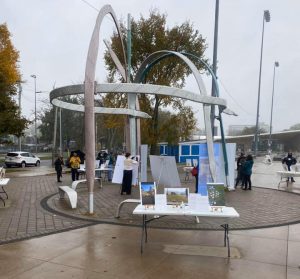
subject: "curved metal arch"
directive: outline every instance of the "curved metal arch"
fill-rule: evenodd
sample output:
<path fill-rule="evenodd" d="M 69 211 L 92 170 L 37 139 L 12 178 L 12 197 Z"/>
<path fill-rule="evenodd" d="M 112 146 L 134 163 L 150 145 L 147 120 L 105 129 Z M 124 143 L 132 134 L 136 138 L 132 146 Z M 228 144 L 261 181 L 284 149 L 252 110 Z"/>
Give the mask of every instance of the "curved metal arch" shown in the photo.
<path fill-rule="evenodd" d="M 172 87 L 159 85 L 148 84 L 126 83 L 103 83 L 101 84 L 97 84 L 95 92 L 100 93 L 111 93 L 152 94 L 163 95 L 180 98 L 192 101 L 209 105 L 217 105 L 223 108 L 226 108 L 226 100 L 221 98 L 203 95 L 196 94 L 190 91 L 179 88 Z M 79 84 L 80 85 L 75 85 L 67 86 L 55 89 L 50 92 L 50 102 L 54 105 L 62 108 L 75 110 L 78 111 L 84 111 L 84 107 L 81 105 L 73 104 L 57 99 L 64 96 L 73 95 L 83 94 L 84 86 Z M 102 113 L 96 111 L 94 113 Z M 96 110 L 99 107 L 95 107 Z"/>
<path fill-rule="evenodd" d="M 159 51 L 158 51 L 151 54 L 144 60 L 139 69 L 134 80 L 134 82 L 139 83 L 141 82 L 144 75 L 146 71 L 147 71 L 154 66 L 160 61 L 170 56 L 175 56 L 181 59 L 190 69 L 196 80 L 198 87 L 200 91 L 200 94 L 205 95 L 207 95 L 206 89 L 201 76 L 200 77 L 199 72 L 198 70 L 192 61 L 182 54 L 178 52 L 174 51 L 163 50 Z"/>
<path fill-rule="evenodd" d="M 124 58 L 125 64 L 127 64 L 126 57 L 124 49 L 122 36 L 119 25 L 114 12 L 110 5 L 106 5 L 101 8 L 97 17 L 96 22 L 90 42 L 88 52 L 86 63 L 85 74 L 85 142 L 90 142 L 90 144 L 86 145 L 86 172 L 87 182 L 89 194 L 89 212 L 93 214 L 93 194 L 95 171 L 94 172 L 95 152 L 95 136 L 94 125 L 95 121 L 94 112 L 94 84 L 96 67 L 96 63 L 98 55 L 99 43 L 99 39 L 100 27 L 102 22 L 105 15 L 110 14 L 112 17 L 117 29 L 121 42 Z"/>
<path fill-rule="evenodd" d="M 73 111 L 84 112 L 84 105 L 69 103 L 58 99 L 61 97 L 72 95 L 78 95 L 84 93 L 84 84 L 79 84 L 77 85 L 72 85 L 54 89 L 50 93 L 50 103 L 57 107 Z M 141 111 L 125 108 L 112 108 L 98 107 L 94 107 L 94 112 L 97 114 L 109 114 L 130 115 L 135 117 L 144 118 L 152 118 L 146 113 Z M 99 93 L 102 88 L 102 84 L 97 84 L 96 91 Z M 106 93 L 111 92 L 106 89 L 104 92 Z"/>
<path fill-rule="evenodd" d="M 145 72 L 151 68 L 157 63 L 161 60 L 169 56 L 169 55 L 173 55 L 181 59 L 190 69 L 192 73 L 196 80 L 200 94 L 207 95 L 207 93 L 201 76 L 198 70 L 191 60 L 184 55 L 178 52 L 165 50 L 161 50 L 163 51 L 158 51 L 151 54 L 147 57 L 141 65 L 136 76 L 135 81 L 137 83 L 141 82 Z M 212 179 L 215 183 L 216 179 L 216 166 L 214 157 L 213 142 L 212 129 L 210 123 L 210 112 L 211 108 L 210 105 L 205 105 L 204 103 L 203 107 L 205 127 L 206 132 L 207 146 L 209 162 L 209 166 Z"/>
<path fill-rule="evenodd" d="M 228 160 L 224 131 L 222 119 L 222 112 L 224 112 L 224 107 L 223 109 L 220 105 L 219 108 L 219 114 L 218 119 L 220 122 L 221 137 L 222 145 L 224 160 L 224 166 L 226 182 L 226 186 L 228 187 L 229 183 L 229 177 Z M 203 64 L 210 73 L 214 82 L 215 87 L 216 89 L 217 97 L 219 97 L 220 96 L 219 85 L 217 78 L 215 74 L 208 64 L 200 58 L 195 55 L 190 53 L 182 52 L 185 55 L 190 56 L 196 59 Z"/>

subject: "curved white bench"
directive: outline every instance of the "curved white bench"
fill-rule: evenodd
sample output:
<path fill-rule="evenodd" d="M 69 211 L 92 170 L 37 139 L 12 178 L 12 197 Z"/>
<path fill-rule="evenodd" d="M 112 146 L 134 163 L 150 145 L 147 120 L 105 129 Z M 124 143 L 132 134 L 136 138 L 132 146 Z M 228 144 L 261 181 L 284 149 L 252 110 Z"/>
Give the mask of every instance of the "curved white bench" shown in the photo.
<path fill-rule="evenodd" d="M 87 182 L 87 180 L 85 179 L 81 179 L 83 180 L 76 180 L 72 182 L 71 188 L 75 190 L 76 190 L 78 184 Z M 102 181 L 101 177 L 95 177 L 95 180 L 99 180 L 100 186 L 101 189 L 102 187 Z"/>
<path fill-rule="evenodd" d="M 73 209 L 77 207 L 77 192 L 75 190 L 68 186 L 59 186 L 59 191 L 60 199 L 64 199 L 64 194 L 66 193 L 68 195 L 71 206 L 72 210 Z"/>
<path fill-rule="evenodd" d="M 64 195 L 65 193 L 68 195 L 72 209 L 77 207 L 77 194 L 76 189 L 79 183 L 84 183 L 88 180 L 85 179 L 81 180 L 77 180 L 73 181 L 71 187 L 67 186 L 59 186 L 59 191 L 60 199 L 64 199 Z M 100 188 L 102 188 L 102 182 L 101 178 L 95 178 L 95 180 L 100 180 Z"/>
<path fill-rule="evenodd" d="M 125 203 L 133 203 L 140 204 L 141 202 L 141 200 L 139 199 L 125 199 L 127 200 L 123 200 L 118 206 L 116 213 L 115 218 L 120 218 L 120 212 L 122 208 Z"/>

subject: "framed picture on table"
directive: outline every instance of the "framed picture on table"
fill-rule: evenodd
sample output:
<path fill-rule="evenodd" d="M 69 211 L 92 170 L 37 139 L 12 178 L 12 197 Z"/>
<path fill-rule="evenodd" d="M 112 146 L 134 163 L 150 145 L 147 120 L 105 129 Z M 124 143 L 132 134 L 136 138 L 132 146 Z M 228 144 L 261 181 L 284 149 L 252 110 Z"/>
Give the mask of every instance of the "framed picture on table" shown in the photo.
<path fill-rule="evenodd" d="M 221 207 L 225 206 L 225 192 L 224 183 L 207 183 L 207 185 L 208 197 L 210 206 L 215 207 Z"/>
<path fill-rule="evenodd" d="M 154 206 L 155 204 L 156 187 L 156 183 L 154 182 L 141 182 L 139 183 L 140 189 L 140 194 L 141 204 L 147 206 Z"/>
<path fill-rule="evenodd" d="M 166 194 L 167 205 L 172 205 L 179 206 L 183 204 L 188 205 L 189 188 L 165 188 L 164 190 L 165 196 Z"/>

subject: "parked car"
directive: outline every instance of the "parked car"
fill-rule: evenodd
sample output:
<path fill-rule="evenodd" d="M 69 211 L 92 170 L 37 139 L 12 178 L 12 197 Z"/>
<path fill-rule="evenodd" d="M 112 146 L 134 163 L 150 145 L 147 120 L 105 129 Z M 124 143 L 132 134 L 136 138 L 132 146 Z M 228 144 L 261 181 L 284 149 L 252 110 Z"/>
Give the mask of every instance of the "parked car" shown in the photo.
<path fill-rule="evenodd" d="M 5 164 L 8 168 L 12 166 L 19 166 L 23 168 L 24 168 L 29 165 L 41 166 L 40 165 L 40 158 L 39 158 L 31 153 L 29 152 L 16 151 L 16 152 L 8 152 L 5 158 Z"/>

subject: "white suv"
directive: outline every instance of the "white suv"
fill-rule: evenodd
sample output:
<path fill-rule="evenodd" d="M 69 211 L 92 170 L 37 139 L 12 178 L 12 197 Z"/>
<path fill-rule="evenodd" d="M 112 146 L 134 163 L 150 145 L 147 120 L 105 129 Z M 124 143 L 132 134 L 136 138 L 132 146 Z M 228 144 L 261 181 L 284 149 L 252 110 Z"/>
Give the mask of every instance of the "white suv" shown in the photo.
<path fill-rule="evenodd" d="M 24 169 L 27 165 L 31 165 L 40 166 L 40 158 L 28 152 L 17 151 L 15 152 L 8 152 L 5 158 L 5 164 L 8 168 L 12 166 L 20 166 Z"/>

